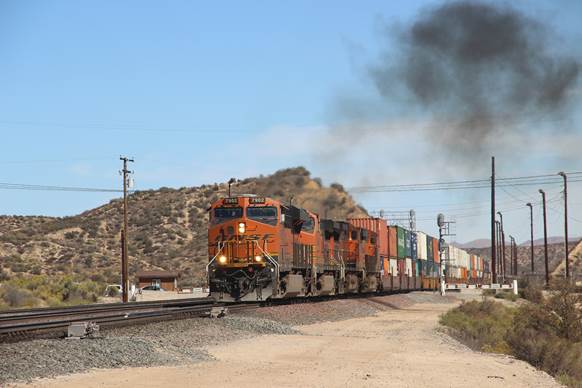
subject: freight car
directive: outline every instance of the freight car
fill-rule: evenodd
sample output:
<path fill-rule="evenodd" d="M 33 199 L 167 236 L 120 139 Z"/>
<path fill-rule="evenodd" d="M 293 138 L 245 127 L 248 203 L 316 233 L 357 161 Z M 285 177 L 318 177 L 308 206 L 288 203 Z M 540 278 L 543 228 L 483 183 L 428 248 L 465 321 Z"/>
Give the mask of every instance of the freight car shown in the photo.
<path fill-rule="evenodd" d="M 412 232 L 397 226 L 388 226 L 385 220 L 377 218 L 361 218 L 342 221 L 322 219 L 317 215 L 305 209 L 282 203 L 273 199 L 251 195 L 242 195 L 217 200 L 210 208 L 208 236 L 209 262 L 207 266 L 208 280 L 211 296 L 219 300 L 232 301 L 251 301 L 293 297 L 377 292 L 391 290 L 435 290 L 438 286 L 441 274 L 450 272 L 449 277 L 452 282 L 465 280 L 474 272 L 456 272 L 462 263 L 447 258 L 448 267 L 442 267 L 440 258 L 442 250 L 438 240 L 421 232 Z M 448 248 L 447 255 L 458 255 L 458 251 Z M 475 262 L 475 275 L 479 274 L 477 260 Z"/>

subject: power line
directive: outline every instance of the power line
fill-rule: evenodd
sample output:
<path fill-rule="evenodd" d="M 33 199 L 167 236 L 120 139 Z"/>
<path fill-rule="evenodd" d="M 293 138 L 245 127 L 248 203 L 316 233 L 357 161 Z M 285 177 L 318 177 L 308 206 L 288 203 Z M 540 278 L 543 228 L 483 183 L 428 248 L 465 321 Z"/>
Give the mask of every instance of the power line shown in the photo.
<path fill-rule="evenodd" d="M 460 181 L 436 183 L 426 183 L 399 185 L 375 186 L 361 186 L 348 189 L 351 193 L 380 192 L 401 192 L 447 190 L 480 189 L 485 188 L 490 188 L 489 180 L 476 180 L 472 181 Z M 559 178 L 540 178 L 530 179 L 530 177 L 519 177 L 515 178 L 505 178 L 505 181 L 500 182 L 495 186 L 502 187 L 530 186 L 547 185 L 554 185 L 562 183 Z M 582 172 L 567 173 L 570 176 L 575 176 L 568 182 L 582 182 Z M 524 180 L 523 178 L 529 178 Z"/>
<path fill-rule="evenodd" d="M 92 192 L 115 193 L 122 193 L 124 190 L 117 189 L 97 188 L 83 187 L 61 186 L 40 185 L 28 184 L 19 184 L 0 182 L 0 189 L 11 190 L 43 191 L 55 191 L 78 192 Z"/>
<path fill-rule="evenodd" d="M 57 159 L 35 160 L 20 160 L 4 161 L 0 161 L 1 166 L 2 165 L 25 164 L 33 164 L 66 163 L 70 162 L 91 161 L 97 161 L 110 160 L 110 158 L 69 158 L 67 159 Z"/>

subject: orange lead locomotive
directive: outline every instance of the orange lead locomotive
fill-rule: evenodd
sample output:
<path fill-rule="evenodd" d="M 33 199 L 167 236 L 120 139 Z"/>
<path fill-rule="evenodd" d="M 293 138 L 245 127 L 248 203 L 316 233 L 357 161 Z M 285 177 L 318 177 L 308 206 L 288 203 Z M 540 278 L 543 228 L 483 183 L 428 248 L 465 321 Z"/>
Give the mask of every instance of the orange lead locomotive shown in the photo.
<path fill-rule="evenodd" d="M 208 279 L 211 295 L 217 299 L 238 301 L 301 296 L 329 295 L 346 292 L 376 291 L 380 282 L 380 262 L 377 258 L 374 233 L 347 223 L 328 220 L 321 222 L 316 214 L 300 208 L 285 205 L 278 201 L 269 198 L 247 195 L 220 199 L 210 207 L 209 250 Z"/>

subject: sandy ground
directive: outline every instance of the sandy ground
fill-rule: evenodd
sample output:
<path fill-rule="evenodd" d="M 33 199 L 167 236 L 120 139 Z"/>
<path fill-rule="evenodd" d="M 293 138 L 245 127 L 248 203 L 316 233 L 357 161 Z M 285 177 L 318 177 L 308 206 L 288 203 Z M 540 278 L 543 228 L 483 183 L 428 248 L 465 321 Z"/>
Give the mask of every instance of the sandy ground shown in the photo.
<path fill-rule="evenodd" d="M 553 387 L 559 386 L 549 375 L 536 370 L 528 364 L 503 355 L 486 354 L 472 351 L 438 330 L 438 316 L 453 305 L 452 304 L 417 304 L 408 308 L 381 312 L 377 316 L 334 322 L 328 322 L 298 327 L 304 335 L 269 335 L 207 348 L 216 360 L 196 364 L 173 367 L 158 367 L 92 371 L 88 373 L 37 381 L 31 385 L 41 387 L 125 387 L 129 386 L 150 387 L 169 386 L 192 387 L 383 387 Z"/>

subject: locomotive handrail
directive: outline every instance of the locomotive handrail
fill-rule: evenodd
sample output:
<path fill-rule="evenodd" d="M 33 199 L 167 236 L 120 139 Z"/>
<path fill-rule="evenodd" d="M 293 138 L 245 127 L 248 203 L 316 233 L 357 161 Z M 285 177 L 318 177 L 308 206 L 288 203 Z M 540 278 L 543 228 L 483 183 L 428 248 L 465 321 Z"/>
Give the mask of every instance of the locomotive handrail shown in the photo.
<path fill-rule="evenodd" d="M 220 240 L 218 243 L 218 251 L 216 255 L 212 258 L 206 266 L 206 271 L 208 274 L 209 268 L 209 267 L 216 259 L 220 254 L 221 253 L 223 248 L 224 248 L 224 244 L 223 243 L 222 245 Z"/>
<path fill-rule="evenodd" d="M 259 249 L 264 255 L 271 263 L 275 267 L 276 271 L 276 278 L 277 288 L 279 284 L 279 276 L 280 272 L 279 270 L 279 266 L 278 262 L 273 259 L 259 244 L 257 240 L 254 240 L 255 243 Z"/>

